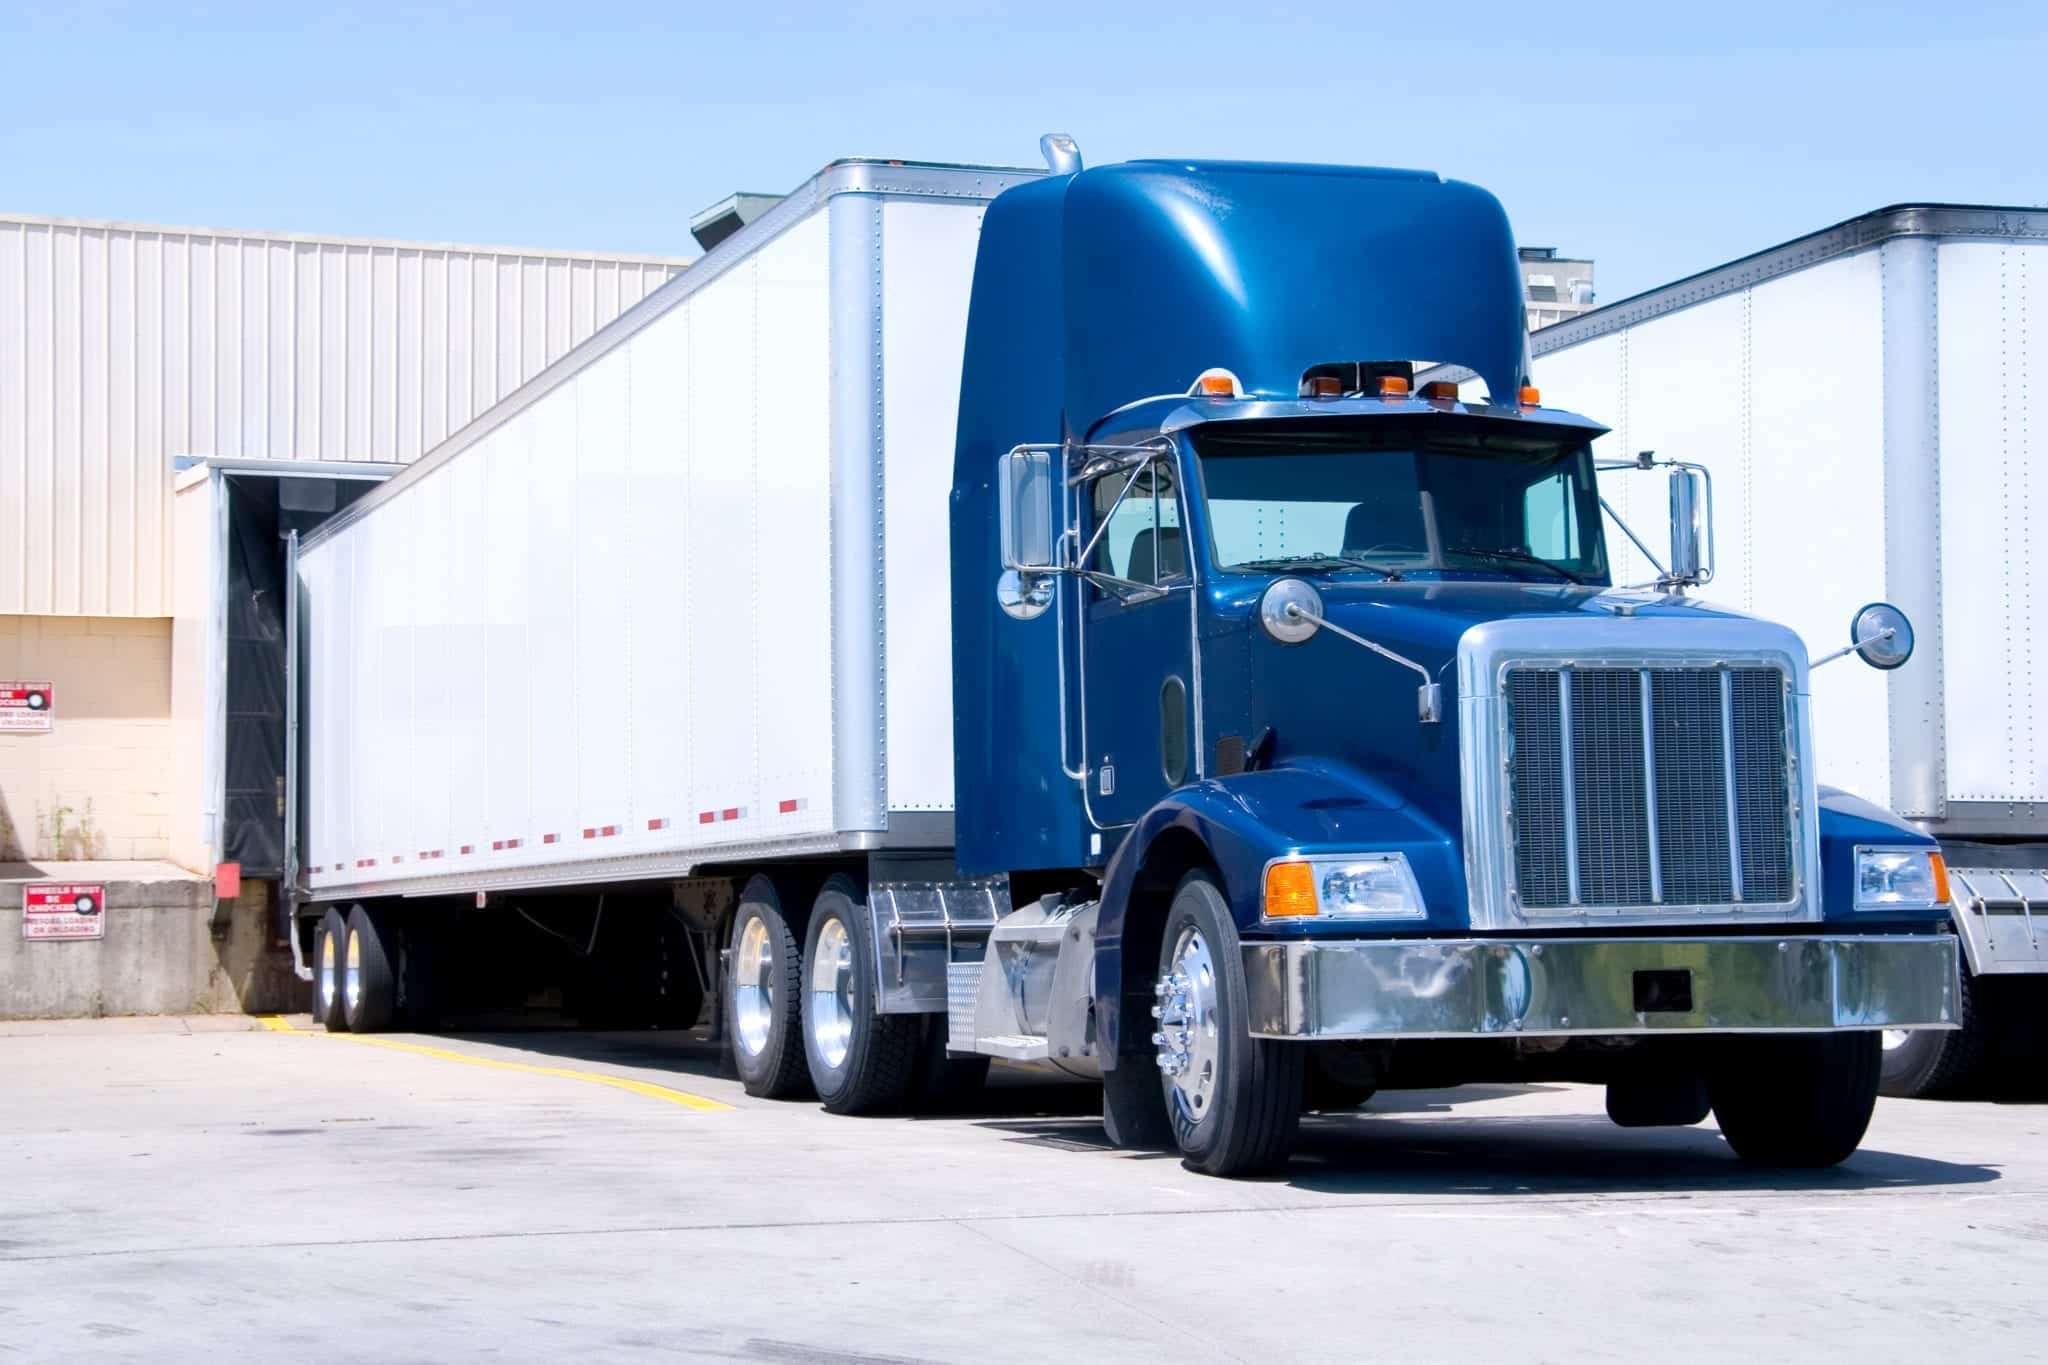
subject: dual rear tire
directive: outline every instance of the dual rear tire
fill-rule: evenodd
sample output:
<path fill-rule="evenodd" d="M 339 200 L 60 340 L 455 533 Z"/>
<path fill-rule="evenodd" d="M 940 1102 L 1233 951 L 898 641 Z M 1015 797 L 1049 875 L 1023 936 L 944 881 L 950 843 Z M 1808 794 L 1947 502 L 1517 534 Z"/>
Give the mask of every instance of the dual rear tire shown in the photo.
<path fill-rule="evenodd" d="M 739 1078 L 750 1096 L 780 1099 L 814 1094 L 826 1110 L 839 1114 L 873 1114 L 903 1109 L 912 1098 L 953 1103 L 986 1073 L 985 1060 L 948 1061 L 926 1015 L 881 1013 L 876 999 L 874 926 L 858 882 L 843 873 L 827 878 L 797 929 L 775 883 L 758 875 L 746 887 L 733 921 L 725 1022 Z"/>
<path fill-rule="evenodd" d="M 400 1013 L 400 943 L 390 914 L 358 903 L 345 911 L 331 906 L 315 925 L 313 949 L 313 994 L 311 1012 L 315 1023 L 332 1032 L 374 1033 L 390 1028 Z"/>

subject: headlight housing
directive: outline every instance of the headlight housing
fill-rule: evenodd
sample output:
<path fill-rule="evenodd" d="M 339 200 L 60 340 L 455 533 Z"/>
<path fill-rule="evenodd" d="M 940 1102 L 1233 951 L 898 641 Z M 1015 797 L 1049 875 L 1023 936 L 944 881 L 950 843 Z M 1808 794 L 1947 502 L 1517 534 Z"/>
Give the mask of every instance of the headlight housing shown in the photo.
<path fill-rule="evenodd" d="M 1376 920 L 1425 918 L 1426 911 L 1418 884 L 1404 854 L 1397 852 L 1363 852 L 1349 855 L 1281 858 L 1267 864 L 1264 889 L 1263 916 L 1268 921 L 1309 919 Z"/>
<path fill-rule="evenodd" d="M 1923 909 L 1947 905 L 1950 895 L 1945 861 L 1940 852 L 1924 848 L 1897 849 L 1857 848 L 1855 856 L 1855 908 L 1859 910 L 1906 908 Z"/>

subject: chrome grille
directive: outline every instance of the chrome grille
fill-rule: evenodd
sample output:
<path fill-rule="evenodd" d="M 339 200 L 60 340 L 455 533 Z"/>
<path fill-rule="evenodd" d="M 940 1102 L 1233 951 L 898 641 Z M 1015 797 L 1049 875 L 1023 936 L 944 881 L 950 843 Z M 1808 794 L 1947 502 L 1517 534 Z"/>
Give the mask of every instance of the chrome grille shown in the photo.
<path fill-rule="evenodd" d="M 1791 755 L 1782 672 L 1768 666 L 1671 667 L 1649 666 L 1509 667 L 1502 682 L 1507 709 L 1509 826 L 1514 842 L 1515 892 L 1529 909 L 1670 907 L 1786 903 L 1795 896 Z"/>

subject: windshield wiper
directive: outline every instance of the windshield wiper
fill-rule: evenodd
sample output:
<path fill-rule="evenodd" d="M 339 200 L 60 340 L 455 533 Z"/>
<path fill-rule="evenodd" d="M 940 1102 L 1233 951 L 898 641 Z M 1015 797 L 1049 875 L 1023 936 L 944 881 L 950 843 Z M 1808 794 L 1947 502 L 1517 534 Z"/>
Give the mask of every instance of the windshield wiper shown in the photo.
<path fill-rule="evenodd" d="M 1378 573 L 1389 581 L 1400 582 L 1404 577 L 1399 567 L 1381 565 L 1350 555 L 1333 555 L 1322 552 L 1313 552 L 1308 554 L 1287 556 L 1242 562 L 1231 567 L 1242 569 L 1271 570 L 1283 570 L 1304 565 L 1318 566 L 1341 565 L 1359 568 Z"/>
<path fill-rule="evenodd" d="M 1574 584 L 1582 584 L 1586 581 L 1582 576 L 1546 559 L 1520 551 L 1501 549 L 1481 549 L 1469 547 L 1456 547 L 1449 552 L 1496 561 L 1531 565 L 1541 567 Z"/>

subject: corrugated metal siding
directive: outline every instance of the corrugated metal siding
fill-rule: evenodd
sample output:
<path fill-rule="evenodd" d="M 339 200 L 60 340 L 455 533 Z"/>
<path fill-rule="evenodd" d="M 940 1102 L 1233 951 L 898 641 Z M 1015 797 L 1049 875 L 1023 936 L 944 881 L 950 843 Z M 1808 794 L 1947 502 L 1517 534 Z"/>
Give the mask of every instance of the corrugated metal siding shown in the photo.
<path fill-rule="evenodd" d="M 0 613 L 157 616 L 170 613 L 169 513 L 173 460 L 181 455 L 406 462 L 436 444 L 683 268 L 679 259 L 580 255 L 426 244 L 252 234 L 0 216 Z"/>

